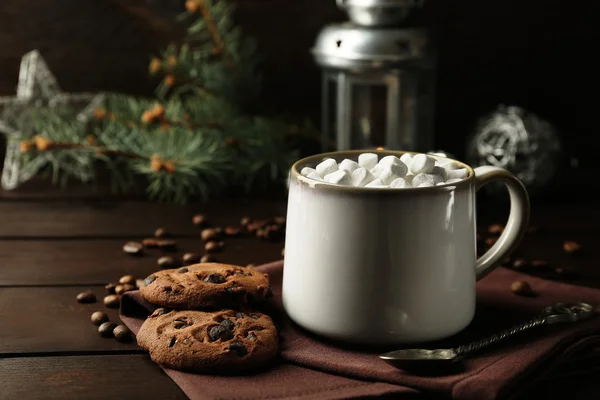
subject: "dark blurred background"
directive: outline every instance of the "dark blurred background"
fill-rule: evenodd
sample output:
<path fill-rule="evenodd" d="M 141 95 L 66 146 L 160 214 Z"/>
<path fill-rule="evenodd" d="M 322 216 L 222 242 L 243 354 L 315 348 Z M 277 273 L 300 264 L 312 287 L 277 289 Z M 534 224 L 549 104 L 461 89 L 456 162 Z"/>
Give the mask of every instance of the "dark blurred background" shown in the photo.
<path fill-rule="evenodd" d="M 478 117 L 492 110 L 500 103 L 523 106 L 558 126 L 567 153 L 579 157 L 581 166 L 593 165 L 600 140 L 597 127 L 598 55 L 600 3 L 593 1 L 541 0 L 454 0 L 428 0 L 421 18 L 423 23 L 435 31 L 439 39 L 440 58 L 437 97 L 436 146 L 459 155 L 463 155 L 466 139 Z M 14 95 L 17 82 L 20 59 L 28 50 L 39 49 L 65 91 L 121 91 L 133 94 L 150 94 L 156 83 L 147 79 L 147 67 L 150 56 L 182 33 L 173 22 L 173 17 L 184 9 L 182 0 L 3 0 L 0 9 L 0 95 Z M 346 19 L 333 0 L 239 0 L 236 18 L 245 31 L 258 39 L 264 62 L 265 84 L 260 101 L 266 110 L 311 117 L 318 126 L 319 116 L 320 72 L 308 52 L 318 32 L 327 23 Z"/>

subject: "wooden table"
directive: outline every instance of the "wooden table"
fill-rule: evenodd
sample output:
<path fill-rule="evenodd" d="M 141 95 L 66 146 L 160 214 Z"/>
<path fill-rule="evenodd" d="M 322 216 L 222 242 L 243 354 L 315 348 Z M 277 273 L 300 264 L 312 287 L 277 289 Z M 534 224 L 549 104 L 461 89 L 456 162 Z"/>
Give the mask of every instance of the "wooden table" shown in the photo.
<path fill-rule="evenodd" d="M 122 251 L 124 242 L 150 237 L 157 227 L 164 227 L 172 233 L 179 246 L 176 256 L 188 251 L 203 251 L 199 231 L 190 221 L 195 213 L 202 213 L 218 226 L 237 225 L 242 216 L 261 218 L 285 215 L 285 200 L 284 196 L 219 201 L 204 205 L 175 206 L 154 204 L 140 199 L 125 200 L 97 195 L 83 187 L 64 192 L 34 184 L 29 184 L 15 192 L 0 192 L 0 399 L 46 399 L 50 398 L 99 399 L 184 399 L 186 395 L 133 343 L 126 344 L 100 337 L 90 319 L 91 313 L 97 310 L 107 311 L 112 320 L 117 320 L 117 310 L 107 310 L 102 303 L 105 285 L 128 273 L 143 278 L 157 269 L 158 250 L 133 258 Z M 575 283 L 600 288 L 600 245 L 600 208 L 591 200 L 572 199 L 553 203 L 533 201 L 531 225 L 541 229 L 528 235 L 517 252 L 524 257 L 547 260 L 555 267 L 563 267 L 573 273 L 565 278 Z M 224 251 L 217 255 L 220 261 L 242 265 L 268 262 L 281 258 L 282 242 L 271 243 L 250 237 L 228 238 Z M 481 233 L 490 222 L 503 222 L 504 205 L 483 201 L 480 206 Z M 77 294 L 91 288 L 100 301 L 95 304 L 79 304 L 75 299 Z M 578 256 L 567 254 L 561 249 L 565 239 L 581 243 L 582 251 Z"/>

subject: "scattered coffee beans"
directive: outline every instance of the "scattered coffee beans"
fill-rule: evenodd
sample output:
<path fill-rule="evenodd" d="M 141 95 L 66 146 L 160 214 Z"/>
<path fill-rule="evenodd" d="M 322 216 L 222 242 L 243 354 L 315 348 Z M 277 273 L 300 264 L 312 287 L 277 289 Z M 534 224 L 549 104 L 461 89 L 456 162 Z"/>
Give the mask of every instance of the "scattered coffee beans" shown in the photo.
<path fill-rule="evenodd" d="M 216 262 L 216 258 L 211 254 L 204 254 L 200 260 L 201 263 Z"/>
<path fill-rule="evenodd" d="M 192 264 L 198 263 L 201 259 L 201 255 L 200 255 L 196 253 L 185 253 L 182 258 L 183 264 L 187 265 Z"/>
<path fill-rule="evenodd" d="M 205 244 L 205 251 L 209 253 L 213 253 L 218 252 L 221 248 L 217 242 L 213 241 L 210 241 Z"/>
<path fill-rule="evenodd" d="M 206 228 L 208 229 L 204 229 L 201 233 L 201 239 L 204 241 L 214 240 L 217 239 L 218 235 L 217 230 L 213 228 Z"/>
<path fill-rule="evenodd" d="M 99 326 L 98 331 L 102 337 L 109 338 L 114 336 L 113 330 L 117 327 L 117 324 L 110 322 L 104 322 Z"/>
<path fill-rule="evenodd" d="M 157 244 L 158 248 L 163 251 L 172 251 L 176 250 L 177 246 L 177 245 L 176 241 L 172 240 L 159 240 Z"/>
<path fill-rule="evenodd" d="M 487 238 L 486 238 L 484 242 L 486 246 L 490 247 L 494 245 L 497 240 L 497 238 L 491 237 Z"/>
<path fill-rule="evenodd" d="M 105 290 L 106 294 L 115 294 L 116 283 L 109 283 L 105 285 Z"/>
<path fill-rule="evenodd" d="M 116 295 L 109 295 L 104 298 L 104 305 L 109 308 L 118 308 L 120 305 L 120 296 L 115 294 Z"/>
<path fill-rule="evenodd" d="M 142 245 L 147 248 L 154 248 L 158 247 L 158 245 L 159 241 L 157 239 L 153 238 L 147 238 L 142 240 Z"/>
<path fill-rule="evenodd" d="M 170 236 L 169 232 L 164 228 L 160 227 L 162 228 L 157 228 L 154 233 L 154 237 L 159 238 L 164 238 Z"/>
<path fill-rule="evenodd" d="M 227 226 L 224 231 L 226 236 L 231 236 L 229 237 L 237 236 L 240 232 L 240 228 L 231 226 Z"/>
<path fill-rule="evenodd" d="M 504 231 L 504 227 L 501 225 L 497 224 L 493 224 L 488 227 L 488 233 L 492 234 L 493 235 L 499 235 Z"/>
<path fill-rule="evenodd" d="M 123 251 L 128 254 L 133 255 L 138 255 L 142 254 L 143 248 L 142 244 L 137 242 L 127 242 L 123 247 Z"/>
<path fill-rule="evenodd" d="M 192 219 L 192 223 L 196 226 L 201 226 L 206 224 L 206 219 L 204 215 L 198 214 L 196 215 L 194 215 Z"/>
<path fill-rule="evenodd" d="M 522 296 L 531 296 L 535 293 L 534 292 L 529 283 L 525 281 L 521 280 L 517 280 L 511 284 L 511 291 L 516 294 Z"/>
<path fill-rule="evenodd" d="M 240 221 L 240 226 L 245 227 L 246 227 L 250 224 L 251 220 L 249 217 L 243 217 Z"/>
<path fill-rule="evenodd" d="M 169 269 L 176 268 L 180 266 L 180 264 L 177 260 L 172 257 L 168 256 L 162 256 L 164 257 L 160 257 L 157 261 L 158 266 L 162 269 Z"/>
<path fill-rule="evenodd" d="M 135 285 L 136 279 L 133 275 L 124 275 L 126 276 L 122 276 L 119 280 L 119 283 L 124 285 L 125 284 Z"/>
<path fill-rule="evenodd" d="M 132 338 L 132 334 L 130 330 L 124 325 L 119 325 L 113 328 L 113 335 L 117 341 L 122 342 L 127 342 L 131 340 Z"/>
<path fill-rule="evenodd" d="M 563 244 L 563 250 L 567 253 L 572 254 L 577 252 L 580 251 L 581 247 L 577 242 L 571 241 L 565 241 Z"/>
<path fill-rule="evenodd" d="M 96 311 L 90 317 L 93 324 L 98 326 L 104 323 L 109 321 L 109 316 L 105 313 L 100 311 Z"/>
<path fill-rule="evenodd" d="M 117 295 L 121 295 L 126 292 L 130 291 L 135 290 L 135 286 L 130 284 L 125 284 L 123 285 L 117 285 L 115 288 L 115 294 Z"/>
<path fill-rule="evenodd" d="M 86 291 L 78 294 L 76 298 L 79 303 L 95 303 L 96 301 L 96 297 L 94 293 L 90 290 Z"/>

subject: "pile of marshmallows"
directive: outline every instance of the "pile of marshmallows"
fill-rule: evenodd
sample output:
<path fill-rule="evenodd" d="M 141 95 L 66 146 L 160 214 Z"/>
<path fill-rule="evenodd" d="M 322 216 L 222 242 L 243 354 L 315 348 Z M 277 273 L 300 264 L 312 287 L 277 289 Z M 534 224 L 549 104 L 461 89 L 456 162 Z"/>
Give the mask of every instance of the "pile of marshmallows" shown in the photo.
<path fill-rule="evenodd" d="M 402 188 L 429 187 L 458 182 L 468 176 L 468 171 L 452 160 L 435 158 L 426 154 L 419 154 L 413 155 L 406 153 L 399 158 L 392 155 L 386 156 L 379 160 L 377 154 L 371 153 L 359 154 L 358 161 L 345 159 L 338 164 L 334 159 L 328 158 L 318 164 L 315 168 L 305 167 L 301 170 L 301 175 L 314 180 L 327 182 L 333 184 L 347 186 L 374 188 Z"/>

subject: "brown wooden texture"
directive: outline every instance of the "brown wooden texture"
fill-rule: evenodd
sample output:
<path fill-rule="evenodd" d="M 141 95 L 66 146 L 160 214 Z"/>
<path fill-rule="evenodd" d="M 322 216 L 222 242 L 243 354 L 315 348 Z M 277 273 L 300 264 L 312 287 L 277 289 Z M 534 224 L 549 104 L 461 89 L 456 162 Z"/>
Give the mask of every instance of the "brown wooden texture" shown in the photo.
<path fill-rule="evenodd" d="M 0 375 L 2 379 L 0 386 L 0 399 L 26 399 L 30 400 L 75 399 L 104 400 L 108 398 L 117 400 L 145 399 L 177 400 L 187 398 L 162 370 L 145 355 L 98 355 L 92 356 L 5 358 L 0 358 Z"/>
<path fill-rule="evenodd" d="M 103 338 L 98 334 L 96 326 L 91 323 L 90 316 L 94 311 L 106 311 L 112 321 L 118 323 L 118 311 L 103 306 L 104 287 L 91 287 L 99 302 L 92 304 L 81 304 L 76 301 L 77 294 L 91 288 L 86 286 L 75 287 L 28 287 L 0 288 L 0 318 L 1 322 L 0 337 L 0 354 L 39 353 L 63 353 L 126 352 L 139 351 L 135 343 L 121 343 L 111 338 Z"/>
<path fill-rule="evenodd" d="M 185 252 L 204 254 L 203 241 L 199 238 L 177 240 L 178 248 L 175 252 L 163 252 L 157 249 L 147 249 L 142 256 L 132 256 L 124 253 L 122 249 L 125 240 L 32 240 L 0 241 L 0 286 L 31 285 L 101 285 L 118 280 L 123 275 L 131 274 L 139 278 L 144 278 L 158 269 L 156 261 L 161 255 L 168 255 L 180 259 Z M 237 265 L 258 264 L 270 262 L 281 258 L 281 251 L 284 245 L 283 241 L 269 242 L 245 235 L 240 237 L 224 238 L 225 246 L 222 252 L 214 254 L 218 261 Z"/>

